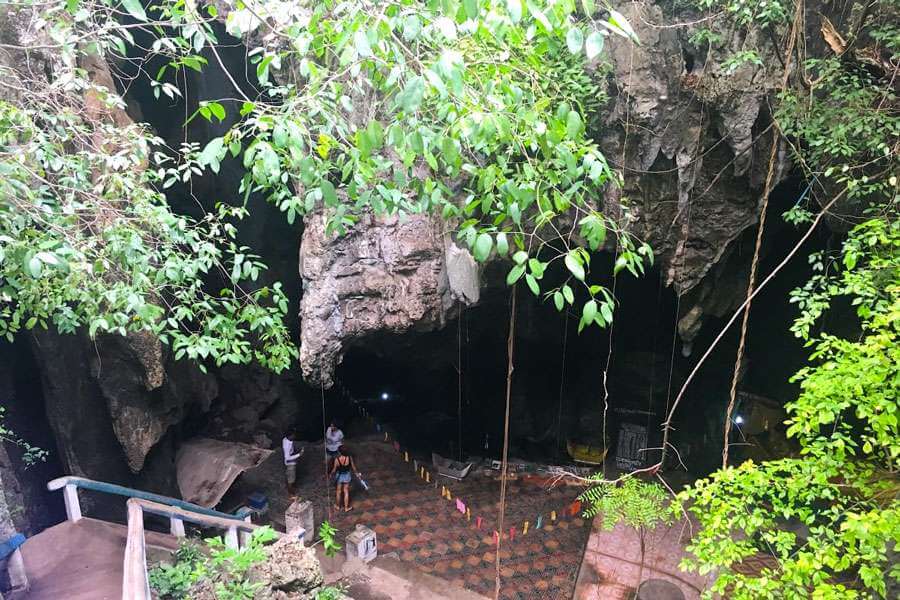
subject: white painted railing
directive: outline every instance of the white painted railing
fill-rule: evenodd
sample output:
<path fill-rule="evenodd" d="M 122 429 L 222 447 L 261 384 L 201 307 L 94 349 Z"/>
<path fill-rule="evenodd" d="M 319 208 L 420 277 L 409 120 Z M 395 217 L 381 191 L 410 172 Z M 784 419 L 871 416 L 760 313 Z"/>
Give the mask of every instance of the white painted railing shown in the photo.
<path fill-rule="evenodd" d="M 205 527 L 219 528 L 225 531 L 224 540 L 227 546 L 237 549 L 246 542 L 251 532 L 258 527 L 250 522 L 250 509 L 242 509 L 233 514 L 224 513 L 179 499 L 89 479 L 69 476 L 52 480 L 46 485 L 50 491 L 63 490 L 67 519 L 73 523 L 82 519 L 78 490 L 83 489 L 127 497 L 128 521 L 128 533 L 123 568 L 123 600 L 151 600 L 147 572 L 143 516 L 146 512 L 169 518 L 171 534 L 176 537 L 185 537 L 185 521 Z"/>
<path fill-rule="evenodd" d="M 247 536 L 260 527 L 250 522 L 249 514 L 244 520 L 238 520 L 202 514 L 174 506 L 133 497 L 128 500 L 128 533 L 123 568 L 123 600 L 150 600 L 143 520 L 145 512 L 169 518 L 171 523 L 180 522 L 181 537 L 184 535 L 183 523 L 187 521 L 203 527 L 225 530 L 224 541 L 229 548 L 239 549 L 242 544 L 246 544 Z"/>

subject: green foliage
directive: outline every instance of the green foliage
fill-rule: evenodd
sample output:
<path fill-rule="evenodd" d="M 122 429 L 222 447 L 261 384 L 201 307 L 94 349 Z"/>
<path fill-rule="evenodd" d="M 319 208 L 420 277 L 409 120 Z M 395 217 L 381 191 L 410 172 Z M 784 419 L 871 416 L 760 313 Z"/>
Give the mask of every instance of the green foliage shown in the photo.
<path fill-rule="evenodd" d="M 900 581 L 900 569 L 892 560 L 892 550 L 900 540 L 900 498 L 896 474 L 900 468 L 900 429 L 898 425 L 900 382 L 900 221 L 892 213 L 863 223 L 851 232 L 839 257 L 813 256 L 818 274 L 792 296 L 802 310 L 793 331 L 813 347 L 812 364 L 800 370 L 793 379 L 801 385 L 800 397 L 788 404 L 788 434 L 799 441 L 801 455 L 760 464 L 749 462 L 717 472 L 680 495 L 703 527 L 688 548 L 696 558 L 685 561 L 683 566 L 703 573 L 716 572 L 713 591 L 734 598 L 855 598 L 886 597 L 888 580 Z M 861 322 L 861 335 L 847 339 L 825 332 L 813 336 L 812 329 L 837 299 L 850 300 Z M 778 566 L 748 575 L 740 571 L 741 561 L 762 554 L 773 557 Z"/>
<path fill-rule="evenodd" d="M 85 328 L 92 337 L 99 333 L 152 332 L 174 349 L 176 356 L 219 364 L 257 361 L 280 372 L 298 355 L 283 321 L 288 302 L 279 284 L 260 288 L 253 283 L 264 267 L 249 250 L 236 244 L 234 220 L 245 216 L 246 210 L 220 205 L 219 210 L 196 221 L 172 213 L 161 194 L 154 189 L 174 178 L 189 179 L 193 164 L 173 167 L 165 156 L 152 149 L 161 142 L 137 125 L 124 127 L 88 116 L 78 97 L 63 97 L 69 103 L 49 115 L 42 102 L 52 102 L 37 90 L 32 104 L 15 105 L 0 100 L 0 335 L 10 340 L 20 330 L 53 326 L 64 334 Z M 207 290 L 206 279 L 226 280 L 228 286 L 214 294 Z M 81 70 L 71 72 L 81 86 L 91 87 Z M 111 110 L 118 100 L 106 96 Z"/>
<path fill-rule="evenodd" d="M 897 156 L 896 141 L 900 135 L 900 112 L 896 111 L 897 99 L 895 90 L 863 68 L 836 57 L 823 59 L 808 59 L 805 67 L 815 84 L 810 89 L 786 90 L 781 95 L 775 117 L 784 133 L 796 139 L 795 155 L 811 177 L 817 176 L 839 189 L 847 188 L 847 198 L 864 200 L 878 205 L 897 194 Z"/>
<path fill-rule="evenodd" d="M 319 538 L 323 545 L 326 556 L 330 557 L 334 556 L 342 549 L 342 545 L 336 541 L 336 535 L 339 530 L 335 528 L 327 521 L 323 521 L 320 525 L 318 532 Z"/>
<path fill-rule="evenodd" d="M 606 35 L 613 33 L 637 41 L 630 24 L 614 10 L 586 25 L 576 21 L 573 0 L 493 3 L 486 0 L 413 2 L 408 0 L 381 5 L 361 1 L 300 3 L 287 12 L 277 0 L 262 0 L 233 6 L 225 20 L 229 33 L 247 40 L 265 95 L 245 98 L 240 113 L 244 120 L 198 153 L 197 162 L 214 170 L 227 153 L 242 154 L 246 169 L 243 192 L 261 191 L 293 222 L 297 217 L 323 212 L 328 234 L 339 234 L 355 224 L 361 213 L 398 214 L 429 212 L 458 224 L 458 237 L 481 262 L 515 251 L 527 258 L 512 265 L 508 283 L 523 279 L 534 295 L 559 298 L 563 288 L 542 289 L 543 274 L 553 262 L 566 262 L 570 292 L 562 296 L 568 305 L 576 302 L 572 288 L 583 290 L 586 303 L 603 304 L 607 309 L 583 312 L 582 326 L 608 323 L 614 305 L 602 287 L 590 281 L 590 252 L 602 248 L 609 232 L 619 252 L 617 267 L 639 275 L 652 257 L 651 250 L 597 210 L 605 186 L 618 181 L 588 130 L 588 118 L 605 96 L 585 71 L 584 61 L 598 58 Z M 170 49 L 174 66 L 216 41 L 211 28 L 186 6 L 165 1 L 160 8 L 176 35 L 159 39 L 157 45 Z M 217 118 L 210 104 L 201 117 Z"/>
<path fill-rule="evenodd" d="M 161 600 L 179 600 L 187 597 L 191 586 L 200 578 L 205 557 L 202 551 L 194 542 L 184 541 L 173 554 L 173 564 L 162 564 L 150 570 L 148 576 L 151 589 L 158 595 Z"/>
<path fill-rule="evenodd" d="M 26 441 L 22 439 L 6 426 L 4 417 L 6 408 L 0 405 L 0 443 L 7 443 L 18 447 L 22 452 L 22 460 L 26 469 L 36 463 L 45 461 L 49 454 L 46 450 L 33 446 Z"/>
<path fill-rule="evenodd" d="M 781 57 L 795 64 L 795 75 L 774 104 L 775 123 L 788 140 L 793 158 L 810 180 L 809 190 L 784 217 L 794 224 L 812 219 L 807 202 L 823 205 L 841 192 L 846 198 L 836 213 L 853 212 L 864 221 L 852 228 L 838 254 L 817 253 L 809 257 L 814 273 L 806 284 L 792 293 L 791 299 L 801 310 L 791 330 L 811 348 L 810 362 L 791 379 L 800 386 L 800 395 L 788 405 L 787 433 L 799 443 L 799 455 L 757 464 L 750 462 L 720 470 L 685 490 L 678 498 L 697 518 L 701 527 L 688 548 L 694 556 L 681 566 L 716 577 L 709 593 L 737 599 L 776 598 L 886 598 L 889 582 L 900 582 L 900 572 L 893 555 L 900 538 L 898 399 L 900 395 L 900 223 L 897 200 L 897 144 L 900 122 L 892 69 L 884 66 L 897 59 L 897 6 L 894 0 L 848 6 L 854 28 L 840 35 L 848 46 L 824 57 L 807 58 L 802 38 L 795 56 Z M 785 17 L 796 8 L 792 3 L 762 3 L 703 0 L 704 8 L 725 8 L 725 19 L 743 30 L 749 40 L 757 28 L 783 35 L 789 25 Z M 826 317 L 835 305 L 855 307 L 857 323 L 841 323 L 841 335 L 825 329 Z M 756 573 L 744 569 L 747 558 L 769 557 L 771 566 Z"/>
<path fill-rule="evenodd" d="M 611 530 L 620 522 L 636 530 L 645 531 L 671 521 L 668 505 L 669 497 L 666 490 L 660 484 L 644 482 L 634 477 L 628 477 L 617 483 L 610 483 L 602 481 L 597 485 L 590 488 L 579 497 L 584 502 L 588 503 L 588 507 L 584 510 L 584 516 L 588 518 L 598 517 L 603 530 Z"/>
<path fill-rule="evenodd" d="M 277 538 L 272 528 L 263 527 L 254 530 L 246 546 L 238 550 L 227 547 L 221 538 L 211 538 L 207 540 L 208 552 L 204 552 L 195 543 L 185 542 L 174 554 L 174 564 L 157 566 L 149 574 L 150 586 L 162 600 L 189 600 L 192 587 L 202 581 L 212 581 L 217 600 L 252 600 L 262 584 L 249 581 L 248 576 L 251 568 L 268 560 L 265 545 Z"/>
<path fill-rule="evenodd" d="M 342 587 L 330 586 L 325 586 L 316 591 L 316 596 L 315 600 L 340 600 L 345 597 L 344 590 Z"/>
<path fill-rule="evenodd" d="M 742 26 L 755 26 L 763 28 L 770 28 L 786 23 L 790 15 L 791 3 L 780 0 L 763 0 L 756 2 L 745 0 L 697 0 L 696 5 L 701 8 L 709 10 L 723 10 L 729 19 Z"/>

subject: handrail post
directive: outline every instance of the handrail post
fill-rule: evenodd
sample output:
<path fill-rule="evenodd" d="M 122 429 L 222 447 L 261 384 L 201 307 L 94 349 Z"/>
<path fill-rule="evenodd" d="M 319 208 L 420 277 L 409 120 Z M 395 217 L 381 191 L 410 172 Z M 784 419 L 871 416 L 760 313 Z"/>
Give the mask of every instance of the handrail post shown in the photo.
<path fill-rule="evenodd" d="M 170 534 L 176 537 L 181 538 L 186 536 L 184 522 L 182 519 L 172 516 L 170 519 Z"/>
<path fill-rule="evenodd" d="M 27 590 L 29 586 L 26 569 L 20 548 L 16 548 L 9 557 L 7 568 L 10 587 L 12 592 L 24 590 Z"/>
<path fill-rule="evenodd" d="M 241 547 L 246 547 L 249 543 L 252 533 L 253 532 L 242 529 L 239 532 L 239 543 Z M 252 515 L 248 513 L 243 520 L 247 523 L 252 523 Z"/>
<path fill-rule="evenodd" d="M 64 502 L 68 521 L 75 523 L 80 520 L 82 516 L 78 494 L 78 489 L 76 484 L 66 484 L 63 490 Z"/>
<path fill-rule="evenodd" d="M 128 530 L 123 569 L 122 600 L 151 600 L 147 569 L 143 517 L 143 509 L 139 503 L 129 500 L 128 505 Z"/>
<path fill-rule="evenodd" d="M 237 526 L 230 526 L 227 530 L 225 536 L 225 545 L 229 548 L 236 550 L 240 549 L 239 548 L 239 543 Z"/>

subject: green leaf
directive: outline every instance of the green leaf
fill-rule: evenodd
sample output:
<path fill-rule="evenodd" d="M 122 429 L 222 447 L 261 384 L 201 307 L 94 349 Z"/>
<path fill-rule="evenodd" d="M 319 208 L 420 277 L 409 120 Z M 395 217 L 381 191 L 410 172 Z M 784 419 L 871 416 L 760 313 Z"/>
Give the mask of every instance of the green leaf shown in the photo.
<path fill-rule="evenodd" d="M 26 265 L 27 271 L 32 278 L 39 278 L 41 275 L 43 267 L 43 264 L 41 260 L 35 256 L 30 258 Z"/>
<path fill-rule="evenodd" d="M 564 307 L 564 299 L 562 293 L 559 291 L 555 291 L 553 295 L 553 299 L 555 307 L 556 307 L 557 311 L 561 312 Z"/>
<path fill-rule="evenodd" d="M 582 9 L 587 17 L 591 17 L 593 14 L 596 8 L 594 0 L 581 0 Z"/>
<path fill-rule="evenodd" d="M 211 140 L 197 157 L 197 162 L 203 167 L 209 166 L 214 173 L 218 173 L 219 169 L 220 158 L 224 153 L 224 139 L 221 137 L 216 137 Z"/>
<path fill-rule="evenodd" d="M 326 206 L 335 206 L 338 204 L 338 200 L 335 187 L 331 182 L 326 179 L 323 179 L 320 185 L 321 193 L 322 191 L 323 200 Z"/>
<path fill-rule="evenodd" d="M 463 2 L 466 14 L 469 19 L 474 19 L 478 17 L 479 11 L 478 0 L 465 0 Z"/>
<path fill-rule="evenodd" d="M 574 294 L 572 288 L 568 284 L 564 284 L 562 288 L 562 293 L 565 299 L 571 306 L 574 302 Z"/>
<path fill-rule="evenodd" d="M 480 233 L 476 239 L 473 249 L 473 254 L 475 259 L 480 262 L 484 262 L 490 254 L 493 244 L 493 240 L 489 233 Z"/>
<path fill-rule="evenodd" d="M 612 9 L 609 9 L 610 15 L 609 22 L 613 25 L 621 30 L 626 36 L 636 43 L 639 43 L 639 39 L 634 30 L 626 18 L 620 13 Z"/>
<path fill-rule="evenodd" d="M 592 60 L 598 56 L 602 52 L 604 45 L 604 36 L 602 33 L 595 31 L 588 36 L 585 47 L 586 56 L 588 60 Z"/>
<path fill-rule="evenodd" d="M 528 259 L 528 253 L 521 250 L 516 252 L 513 256 L 513 260 L 518 264 L 523 265 Z"/>
<path fill-rule="evenodd" d="M 520 264 L 513 267 L 508 274 L 506 279 L 507 285 L 512 285 L 520 278 L 521 278 L 525 271 L 525 266 Z"/>
<path fill-rule="evenodd" d="M 44 263 L 53 266 L 60 266 L 61 264 L 57 256 L 49 252 L 39 252 L 34 256 Z"/>
<path fill-rule="evenodd" d="M 552 25 L 544 13 L 534 5 L 529 2 L 528 7 L 530 12 L 537 22 L 538 21 L 542 26 L 546 32 L 550 33 L 553 29 Z"/>
<path fill-rule="evenodd" d="M 607 323 L 611 323 L 613 320 L 613 313 L 609 303 L 604 301 L 600 306 L 600 312 L 604 319 Z"/>
<path fill-rule="evenodd" d="M 520 0 L 506 0 L 507 8 L 510 18 L 513 23 L 517 23 L 521 20 L 522 16 L 522 6 Z"/>
<path fill-rule="evenodd" d="M 507 234 L 503 232 L 497 234 L 496 246 L 498 255 L 502 256 L 506 256 L 508 252 L 509 248 Z"/>
<path fill-rule="evenodd" d="M 526 274 L 525 279 L 527 284 L 529 288 L 535 296 L 539 296 L 540 292 L 540 289 L 536 279 L 530 274 Z"/>
<path fill-rule="evenodd" d="M 354 46 L 359 56 L 366 58 L 373 55 L 369 41 L 365 31 L 359 28 L 355 33 L 353 38 L 354 42 Z"/>
<path fill-rule="evenodd" d="M 597 306 L 596 301 L 590 300 L 584 304 L 582 311 L 582 318 L 585 322 L 589 324 L 593 322 L 597 314 Z"/>
<path fill-rule="evenodd" d="M 567 137 L 572 140 L 576 140 L 583 130 L 583 123 L 580 115 L 576 110 L 572 110 L 567 114 L 566 121 L 566 129 Z"/>
<path fill-rule="evenodd" d="M 397 97 L 397 104 L 403 111 L 408 113 L 417 111 L 423 100 L 425 87 L 423 78 L 417 75 L 408 81 L 401 92 Z"/>
<path fill-rule="evenodd" d="M 140 0 L 122 0 L 122 5 L 131 16 L 140 21 L 147 21 L 147 16 Z"/>
<path fill-rule="evenodd" d="M 402 28 L 402 32 L 403 38 L 407 41 L 413 41 L 420 35 L 422 28 L 422 23 L 418 16 L 411 14 L 404 18 Z"/>
<path fill-rule="evenodd" d="M 206 105 L 212 114 L 221 122 L 223 122 L 226 116 L 226 111 L 223 105 L 217 102 L 210 102 Z"/>
<path fill-rule="evenodd" d="M 272 140 L 275 145 L 280 148 L 286 147 L 288 142 L 288 133 L 287 129 L 283 124 L 279 123 L 275 127 L 272 134 Z"/>
<path fill-rule="evenodd" d="M 564 261 L 567 268 L 575 278 L 583 282 L 585 277 L 585 272 L 580 259 L 577 255 L 571 252 L 565 256 Z"/>
<path fill-rule="evenodd" d="M 574 26 L 569 29 L 566 38 L 568 48 L 571 53 L 576 54 L 580 52 L 584 43 L 584 38 L 581 30 L 578 26 Z"/>

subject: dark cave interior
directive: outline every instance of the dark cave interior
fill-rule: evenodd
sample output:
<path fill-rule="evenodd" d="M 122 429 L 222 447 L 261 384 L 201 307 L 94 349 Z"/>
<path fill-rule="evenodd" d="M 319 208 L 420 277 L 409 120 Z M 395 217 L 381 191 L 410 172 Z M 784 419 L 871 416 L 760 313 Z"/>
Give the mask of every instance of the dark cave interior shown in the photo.
<path fill-rule="evenodd" d="M 612 329 L 589 328 L 578 334 L 578 314 L 559 314 L 550 302 L 538 301 L 523 285 L 518 295 L 510 424 L 511 457 L 548 462 L 566 460 L 566 440 L 595 445 L 601 444 L 604 416 L 604 372 L 607 360 L 606 387 L 608 392 L 606 436 L 613 458 L 621 425 L 629 422 L 647 429 L 646 448 L 660 448 L 660 426 L 681 385 L 728 319 L 708 317 L 689 353 L 675 333 L 679 304 L 673 289 L 662 285 L 659 269 L 653 268 L 639 279 L 623 272 L 614 283 L 618 304 Z M 479 305 L 466 309 L 440 331 L 377 336 L 363 340 L 347 352 L 337 376 L 355 398 L 364 399 L 381 419 L 398 430 L 405 443 L 422 450 L 432 449 L 453 456 L 500 456 L 505 400 L 510 291 L 502 286 L 488 287 Z M 789 292 L 807 280 L 810 268 L 798 255 L 754 301 L 738 390 L 771 399 L 782 405 L 798 392 L 789 380 L 807 358 L 801 342 L 788 331 L 797 311 L 789 302 Z M 728 331 L 690 385 L 673 421 L 672 441 L 692 476 L 706 474 L 720 463 L 724 418 L 738 342 L 740 319 Z M 798 240 L 799 232 L 779 219 L 772 219 L 764 240 L 759 280 L 768 274 Z M 794 203 L 800 190 L 790 181 L 774 191 L 769 209 L 777 216 Z M 747 231 L 730 260 L 746 264 L 752 255 L 755 231 Z M 822 231 L 805 245 L 804 255 L 833 243 L 834 234 Z M 600 254 L 594 259 L 596 272 L 611 273 L 611 258 Z M 738 454 L 745 450 L 740 421 L 730 439 Z M 658 450 L 642 453 L 643 465 L 658 459 Z M 603 284 L 613 288 L 611 276 Z M 735 418 L 742 421 L 740 405 Z M 746 279 L 739 291 L 743 297 Z"/>

